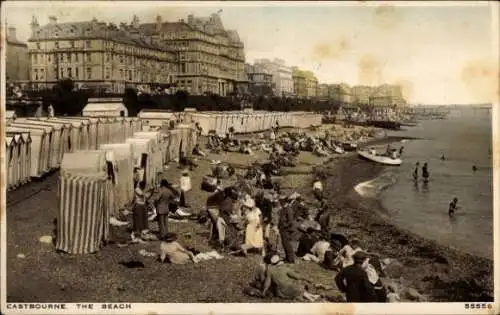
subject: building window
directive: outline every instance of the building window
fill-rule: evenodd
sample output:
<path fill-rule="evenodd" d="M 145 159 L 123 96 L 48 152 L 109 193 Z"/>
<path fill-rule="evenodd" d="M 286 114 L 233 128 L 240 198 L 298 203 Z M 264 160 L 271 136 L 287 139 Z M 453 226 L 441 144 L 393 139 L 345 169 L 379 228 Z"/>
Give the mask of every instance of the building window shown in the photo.
<path fill-rule="evenodd" d="M 70 79 L 72 76 L 72 68 L 67 68 L 68 76 Z"/>
<path fill-rule="evenodd" d="M 105 77 L 106 79 L 110 79 L 110 72 L 109 68 L 106 68 L 105 71 Z"/>
<path fill-rule="evenodd" d="M 92 76 L 91 68 L 87 68 L 86 71 L 87 69 L 87 79 L 89 79 L 90 80 Z"/>
<path fill-rule="evenodd" d="M 179 72 L 184 73 L 186 72 L 186 64 L 182 63 L 181 66 L 181 71 Z"/>
<path fill-rule="evenodd" d="M 75 76 L 78 80 L 79 76 L 79 69 L 77 66 L 75 69 Z"/>
<path fill-rule="evenodd" d="M 61 68 L 61 69 L 60 73 L 61 71 L 60 77 L 63 78 L 64 78 L 64 68 Z"/>
<path fill-rule="evenodd" d="M 66 55 L 67 59 L 67 62 L 71 62 L 71 53 L 67 53 Z"/>
<path fill-rule="evenodd" d="M 59 59 L 62 63 L 63 59 L 63 54 L 59 54 Z"/>
<path fill-rule="evenodd" d="M 79 57 L 77 56 L 80 54 L 76 53 L 75 54 L 75 62 L 78 62 L 79 61 Z"/>
<path fill-rule="evenodd" d="M 123 64 L 124 58 L 123 60 L 123 55 L 120 55 L 120 63 Z"/>
<path fill-rule="evenodd" d="M 34 73 L 35 81 L 39 80 L 38 79 L 38 70 L 36 69 L 35 68 Z"/>
<path fill-rule="evenodd" d="M 122 69 L 118 70 L 120 71 L 120 79 L 123 79 L 123 70 Z"/>
<path fill-rule="evenodd" d="M 86 41 L 86 46 L 87 48 L 91 48 L 91 41 L 89 40 Z"/>
<path fill-rule="evenodd" d="M 110 54 L 108 54 L 110 53 L 106 54 L 106 62 L 109 62 L 110 60 Z"/>
<path fill-rule="evenodd" d="M 93 61 L 91 59 L 91 54 L 90 53 L 86 53 L 88 63 L 89 62 Z"/>
<path fill-rule="evenodd" d="M 75 48 L 75 42 L 73 41 L 71 41 L 71 48 Z"/>
<path fill-rule="evenodd" d="M 56 46 L 54 47 L 58 49 L 59 47 L 59 42 L 56 41 L 54 45 Z"/>
<path fill-rule="evenodd" d="M 132 72 L 133 71 L 129 70 L 129 80 L 132 81 Z"/>
<path fill-rule="evenodd" d="M 47 57 L 48 59 L 49 64 L 51 61 L 51 56 L 49 53 Z"/>
<path fill-rule="evenodd" d="M 41 44 L 40 43 L 36 43 L 36 47 L 37 49 L 41 49 Z"/>

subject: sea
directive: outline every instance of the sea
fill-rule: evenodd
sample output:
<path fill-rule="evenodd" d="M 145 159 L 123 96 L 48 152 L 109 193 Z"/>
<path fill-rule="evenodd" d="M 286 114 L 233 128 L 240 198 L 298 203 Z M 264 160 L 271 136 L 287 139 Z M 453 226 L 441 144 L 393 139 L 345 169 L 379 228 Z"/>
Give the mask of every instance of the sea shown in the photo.
<path fill-rule="evenodd" d="M 402 130 L 388 132 L 388 136 L 419 138 L 415 140 L 404 140 L 392 146 L 396 148 L 404 147 L 403 157 L 404 161 L 400 167 L 387 167 L 377 178 L 360 184 L 354 188 L 359 194 L 367 196 L 379 195 L 386 215 L 397 226 L 444 245 L 484 258 L 493 259 L 493 189 L 491 109 L 465 107 L 452 110 L 445 120 L 422 120 L 417 127 L 406 127 Z M 431 180 L 426 184 L 420 180 L 415 182 L 412 175 L 416 162 L 420 162 L 420 175 L 422 163 L 427 162 Z M 448 214 L 449 204 L 454 197 L 458 198 L 458 209 L 452 219 Z M 477 171 L 473 173 L 472 166 L 477 165 Z M 377 149 L 385 151 L 385 146 Z M 445 160 L 440 159 L 444 154 Z"/>

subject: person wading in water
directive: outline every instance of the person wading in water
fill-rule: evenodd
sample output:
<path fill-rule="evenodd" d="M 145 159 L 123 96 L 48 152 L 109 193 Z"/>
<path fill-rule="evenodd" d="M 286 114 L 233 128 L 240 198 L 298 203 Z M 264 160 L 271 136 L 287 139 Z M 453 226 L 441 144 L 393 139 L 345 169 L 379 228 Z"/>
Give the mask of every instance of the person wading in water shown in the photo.
<path fill-rule="evenodd" d="M 423 167 L 422 168 L 422 176 L 424 180 L 424 182 L 428 182 L 429 178 L 428 165 L 428 163 L 424 163 Z"/>
<path fill-rule="evenodd" d="M 416 164 L 413 174 L 413 178 L 416 182 L 418 180 L 418 176 L 419 164 L 420 166 L 419 162 L 416 162 Z"/>
<path fill-rule="evenodd" d="M 458 208 L 457 203 L 458 203 L 458 199 L 456 196 L 449 205 L 449 216 L 452 217 L 453 217 L 455 212 Z"/>

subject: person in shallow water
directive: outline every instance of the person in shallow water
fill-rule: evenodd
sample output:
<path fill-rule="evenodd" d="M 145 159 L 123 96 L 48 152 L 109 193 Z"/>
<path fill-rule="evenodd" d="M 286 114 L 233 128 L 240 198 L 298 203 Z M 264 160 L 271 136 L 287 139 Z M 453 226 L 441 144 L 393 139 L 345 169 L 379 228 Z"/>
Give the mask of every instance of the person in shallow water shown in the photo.
<path fill-rule="evenodd" d="M 418 178 L 418 172 L 419 166 L 419 162 L 416 162 L 416 166 L 414 170 L 413 175 L 414 180 L 417 180 Z"/>
<path fill-rule="evenodd" d="M 477 166 L 475 165 L 472 166 L 472 171 L 475 172 L 477 171 Z"/>
<path fill-rule="evenodd" d="M 425 182 L 426 181 L 427 183 L 429 176 L 428 167 L 428 163 L 424 163 L 423 167 L 422 168 L 422 176 Z"/>
<path fill-rule="evenodd" d="M 453 217 L 455 212 L 458 208 L 457 203 L 458 203 L 458 199 L 456 196 L 449 205 L 449 216 L 452 217 Z"/>
<path fill-rule="evenodd" d="M 442 160 L 444 161 L 446 159 L 444 154 L 442 154 L 441 159 Z"/>

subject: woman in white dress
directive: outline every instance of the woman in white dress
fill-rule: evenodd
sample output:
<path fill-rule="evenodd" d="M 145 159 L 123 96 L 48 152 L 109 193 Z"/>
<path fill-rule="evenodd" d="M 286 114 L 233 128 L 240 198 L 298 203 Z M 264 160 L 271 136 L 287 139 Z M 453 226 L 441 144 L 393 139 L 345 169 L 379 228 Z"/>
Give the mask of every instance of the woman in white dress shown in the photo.
<path fill-rule="evenodd" d="M 245 218 L 246 223 L 245 234 L 245 242 L 240 249 L 231 254 L 241 253 L 246 256 L 249 249 L 260 249 L 264 254 L 264 239 L 262 221 L 262 214 L 260 209 L 255 206 L 255 201 L 251 198 L 247 198 L 243 203 L 242 208 Z"/>

